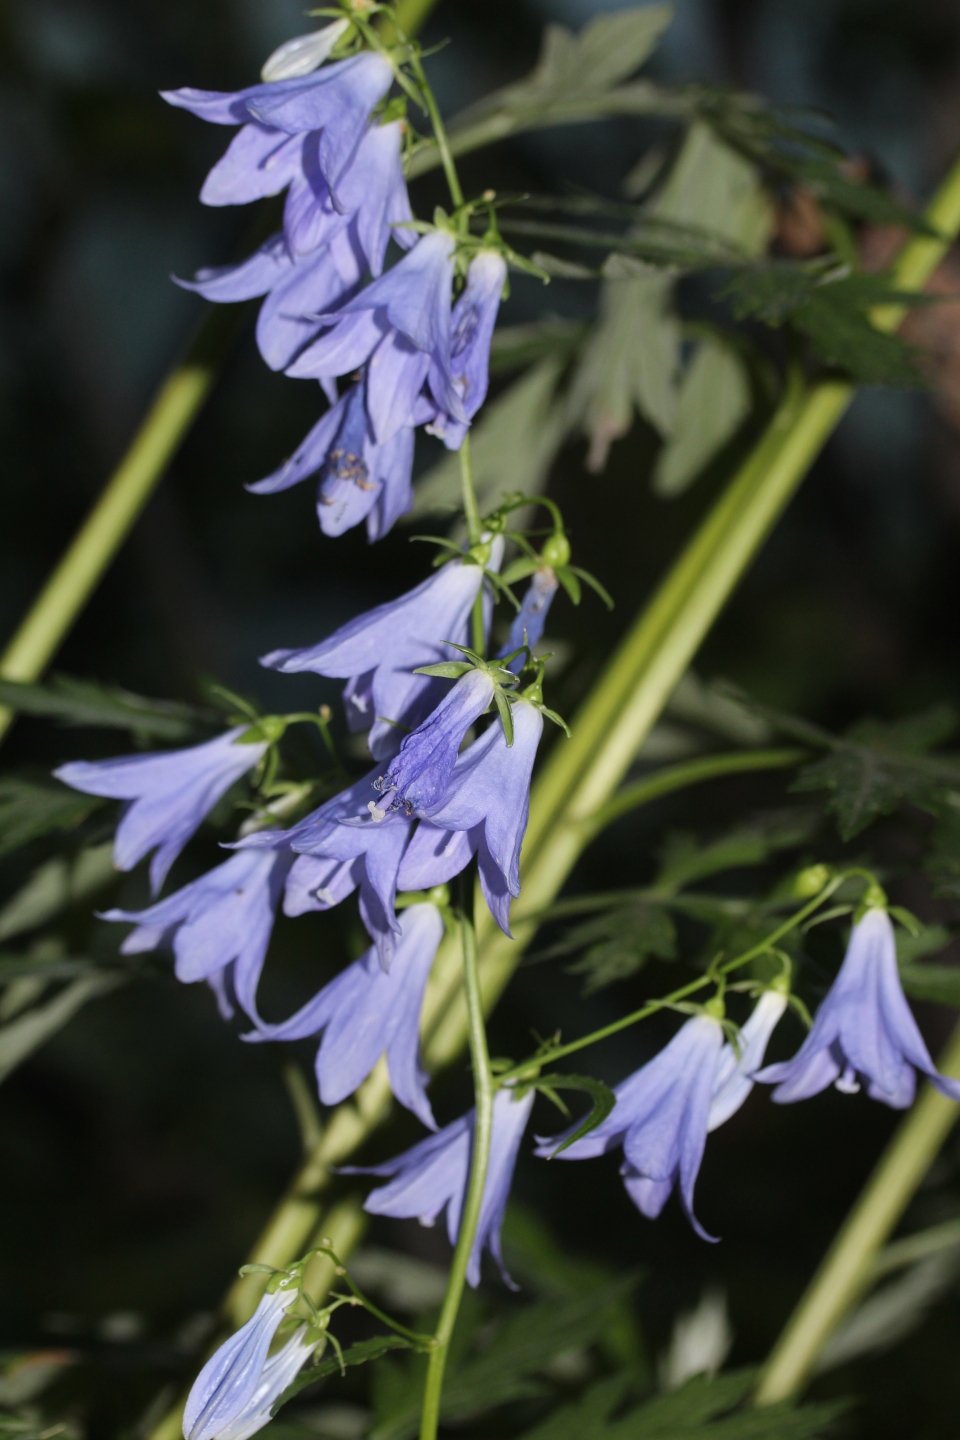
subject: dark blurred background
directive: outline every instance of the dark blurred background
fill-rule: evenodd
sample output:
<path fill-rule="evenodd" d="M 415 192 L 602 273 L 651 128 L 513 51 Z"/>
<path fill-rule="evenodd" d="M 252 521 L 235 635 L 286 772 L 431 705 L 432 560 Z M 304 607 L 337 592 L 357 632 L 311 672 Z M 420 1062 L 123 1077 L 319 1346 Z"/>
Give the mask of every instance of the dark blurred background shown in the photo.
<path fill-rule="evenodd" d="M 154 389 L 199 323 L 203 307 L 169 280 L 244 252 L 249 213 L 205 210 L 195 198 L 225 134 L 161 103 L 156 91 L 185 84 L 228 90 L 252 82 L 273 46 L 307 27 L 294 0 L 8 0 L 0 13 L 0 448 L 5 459 L 0 547 L 0 638 L 10 635 L 135 430 Z M 0 1089 L 0 1346 L 75 1346 L 91 1361 L 93 1433 L 132 1433 L 161 1385 L 178 1377 L 178 1334 L 216 1303 L 298 1160 L 298 1136 L 277 1053 L 241 1044 L 203 987 L 181 988 L 165 973 L 94 1003 Z M 319 413 L 314 386 L 269 374 L 255 350 L 249 317 L 211 400 L 57 661 L 57 668 L 152 695 L 194 698 L 203 674 L 285 710 L 335 697 L 312 679 L 286 680 L 258 669 L 259 653 L 315 640 L 358 611 L 422 579 L 425 552 L 398 530 L 371 553 L 358 530 L 334 543 L 318 534 L 309 484 L 268 500 L 243 491 L 291 450 Z M 942 322 L 937 393 L 863 391 L 697 659 L 701 675 L 727 675 L 763 700 L 834 726 L 960 698 L 960 441 L 952 327 Z M 830 1094 L 805 1106 L 779 1111 L 760 1093 L 710 1143 L 698 1190 L 700 1217 L 724 1241 L 710 1248 L 693 1236 L 675 1205 L 653 1226 L 631 1209 L 611 1164 L 552 1167 L 524 1158 L 516 1187 L 574 1252 L 649 1268 L 639 1304 L 653 1350 L 664 1347 L 675 1315 L 713 1282 L 726 1288 L 738 1362 L 762 1358 L 895 1123 L 883 1107 Z M 682 0 L 652 69 L 663 80 L 721 80 L 833 114 L 842 140 L 906 197 L 925 198 L 960 146 L 960 6 L 941 0 Z M 615 594 L 617 610 L 557 602 L 549 631 L 572 655 L 551 702 L 567 713 L 688 533 L 712 491 L 709 480 L 673 503 L 649 492 L 655 436 L 639 421 L 600 477 L 586 477 L 582 444 L 566 446 L 550 478 L 584 564 Z M 831 1376 L 825 1388 L 861 1397 L 855 1432 L 878 1437 L 951 1437 L 960 1396 L 960 1302 L 951 1292 L 899 1349 Z M 424 39 L 451 41 L 429 63 L 441 101 L 449 112 L 531 68 L 546 20 L 579 26 L 604 6 L 596 0 L 439 0 Z M 473 158 L 468 171 L 481 185 L 544 191 L 570 181 L 615 194 L 645 135 L 626 122 L 540 133 Z M 777 779 L 716 783 L 613 828 L 582 863 L 577 887 L 644 880 L 664 828 L 720 828 L 749 807 L 784 803 Z M 269 1000 L 279 1013 L 332 971 L 357 943 L 349 917 L 281 924 Z M 495 1053 L 521 1050 L 528 1029 L 584 1024 L 577 980 L 551 967 L 523 970 L 492 1028 Z M 551 308 L 589 314 L 592 289 L 519 283 L 504 316 L 515 321 Z M 6 743 L 6 762 L 52 764 L 66 752 L 63 730 L 19 721 Z M 654 1030 L 590 1056 L 594 1072 L 616 1082 L 657 1043 Z M 590 1003 L 598 1020 L 670 980 L 653 972 Z M 376 1237 L 443 1261 L 441 1239 L 396 1225 Z M 461 1068 L 439 1086 L 438 1115 L 449 1120 L 467 1099 Z M 935 1215 L 951 1211 L 952 1150 L 936 1174 Z M 414 206 L 426 215 L 443 195 L 432 176 L 414 186 Z M 930 1007 L 921 1015 L 932 1046 L 946 1037 L 950 1016 Z M 210 839 L 194 845 L 182 875 L 212 859 Z M 85 753 L 109 754 L 116 741 L 93 732 Z M 387 1145 L 410 1142 L 416 1128 L 402 1121 Z M 122 893 L 129 904 L 145 898 L 137 878 Z"/>

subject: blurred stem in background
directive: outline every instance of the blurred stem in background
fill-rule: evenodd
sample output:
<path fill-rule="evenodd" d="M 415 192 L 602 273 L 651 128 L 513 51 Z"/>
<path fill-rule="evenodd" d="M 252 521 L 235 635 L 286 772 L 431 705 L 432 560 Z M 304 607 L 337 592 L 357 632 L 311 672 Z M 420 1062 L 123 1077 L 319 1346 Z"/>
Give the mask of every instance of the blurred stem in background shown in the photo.
<path fill-rule="evenodd" d="M 163 381 L 143 422 L 100 497 L 0 657 L 0 679 L 33 684 L 43 674 L 112 563 L 209 396 L 225 358 L 237 338 L 246 312 L 245 307 L 210 307 L 184 357 Z M 406 35 L 414 35 L 437 0 L 397 0 L 397 21 Z M 0 705 L 0 744 L 12 723 L 15 713 Z M 385 39 L 396 39 L 388 21 Z"/>

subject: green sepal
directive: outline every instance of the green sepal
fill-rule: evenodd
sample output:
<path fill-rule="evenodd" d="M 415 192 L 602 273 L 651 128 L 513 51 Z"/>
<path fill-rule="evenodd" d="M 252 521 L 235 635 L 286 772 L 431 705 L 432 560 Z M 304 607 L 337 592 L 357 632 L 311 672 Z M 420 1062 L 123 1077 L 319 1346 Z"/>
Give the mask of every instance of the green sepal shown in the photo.
<path fill-rule="evenodd" d="M 563 567 L 588 585 L 601 599 L 610 611 L 614 608 L 615 602 L 603 585 L 589 572 L 577 566 Z"/>
<path fill-rule="evenodd" d="M 512 747 L 514 740 L 514 732 L 513 719 L 509 700 L 501 687 L 496 687 L 494 697 L 503 727 L 508 748 Z"/>
<path fill-rule="evenodd" d="M 440 662 L 432 665 L 416 668 L 413 673 L 442 678 L 458 679 L 475 668 L 472 664 L 465 662 L 452 662 Z"/>
<path fill-rule="evenodd" d="M 555 572 L 557 579 L 574 605 L 579 605 L 581 599 L 582 591 L 579 580 L 571 567 L 563 566 L 557 568 Z"/>
<path fill-rule="evenodd" d="M 503 571 L 500 578 L 504 584 L 510 585 L 535 573 L 542 566 L 538 557 L 523 557 L 515 560 Z"/>
<path fill-rule="evenodd" d="M 550 1075 L 545 1082 L 535 1082 L 535 1088 L 547 1090 L 574 1090 L 587 1093 L 593 1101 L 593 1108 L 573 1133 L 557 1147 L 548 1158 L 552 1159 L 575 1142 L 589 1133 L 602 1123 L 612 1111 L 616 1103 L 616 1097 L 612 1090 L 602 1082 L 593 1078 L 575 1075 Z"/>

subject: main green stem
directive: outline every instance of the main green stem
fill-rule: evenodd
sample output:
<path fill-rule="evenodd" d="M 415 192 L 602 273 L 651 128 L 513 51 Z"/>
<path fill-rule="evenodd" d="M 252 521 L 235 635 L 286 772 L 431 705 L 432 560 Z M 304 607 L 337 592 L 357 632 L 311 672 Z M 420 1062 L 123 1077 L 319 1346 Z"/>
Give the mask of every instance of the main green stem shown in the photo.
<path fill-rule="evenodd" d="M 429 1359 L 423 1399 L 420 1440 L 436 1440 L 439 1418 L 445 1365 L 466 1279 L 467 1269 L 481 1212 L 491 1143 L 495 1086 L 489 1062 L 479 975 L 476 935 L 471 918 L 465 914 L 461 922 L 464 988 L 467 1008 L 469 1042 L 474 1081 L 475 1105 L 473 1145 L 469 1183 L 460 1221 L 460 1227 L 445 1296 Z"/>

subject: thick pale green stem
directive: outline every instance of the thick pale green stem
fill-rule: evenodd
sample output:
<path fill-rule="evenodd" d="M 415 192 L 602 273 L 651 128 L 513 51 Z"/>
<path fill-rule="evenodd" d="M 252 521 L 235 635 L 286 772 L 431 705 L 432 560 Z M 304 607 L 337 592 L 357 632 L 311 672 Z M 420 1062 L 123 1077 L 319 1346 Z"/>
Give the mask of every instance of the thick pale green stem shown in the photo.
<path fill-rule="evenodd" d="M 102 579 L 196 418 L 211 389 L 236 326 L 237 310 L 211 309 L 185 359 L 166 377 L 133 441 L 102 494 L 0 658 L 0 678 L 25 682 L 39 680 Z M 437 0 L 400 0 L 396 8 L 397 23 L 408 36 L 416 33 Z M 0 743 L 15 716 L 9 709 L 0 706 Z"/>
<path fill-rule="evenodd" d="M 472 921 L 465 915 L 461 923 L 464 985 L 467 1006 L 469 1043 L 474 1080 L 475 1115 L 470 1177 L 460 1221 L 460 1227 L 444 1301 L 430 1354 L 424 1392 L 420 1432 L 421 1440 L 436 1440 L 446 1360 L 465 1284 L 467 1269 L 481 1212 L 491 1141 L 495 1085 L 490 1069 L 479 980 L 476 938 Z"/>
<path fill-rule="evenodd" d="M 235 315 L 212 309 L 183 362 L 167 377 L 130 447 L 101 496 L 0 659 L 0 678 L 32 683 L 41 676 L 110 565 L 209 394 L 226 349 L 235 330 Z M 13 720 L 13 712 L 0 706 L 0 740 Z"/>
<path fill-rule="evenodd" d="M 957 1105 L 927 1085 L 917 1105 L 902 1122 L 779 1339 L 763 1371 L 756 1395 L 757 1404 L 771 1404 L 798 1393 L 813 1373 L 819 1353 L 836 1326 L 872 1280 L 875 1257 L 902 1215 L 960 1114 Z M 960 1079 L 960 1026 L 940 1061 L 940 1072 Z"/>

